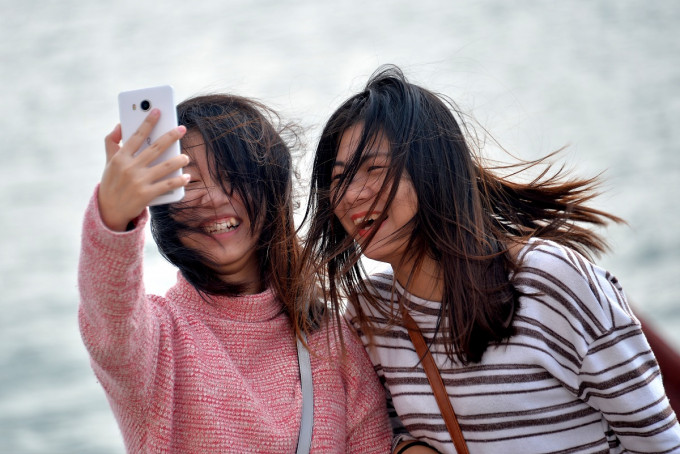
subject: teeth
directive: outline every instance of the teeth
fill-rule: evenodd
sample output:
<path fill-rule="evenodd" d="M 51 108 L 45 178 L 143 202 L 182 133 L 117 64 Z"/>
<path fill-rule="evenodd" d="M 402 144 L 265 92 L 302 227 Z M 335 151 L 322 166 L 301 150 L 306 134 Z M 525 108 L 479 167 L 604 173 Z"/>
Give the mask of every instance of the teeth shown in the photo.
<path fill-rule="evenodd" d="M 238 221 L 233 217 L 218 221 L 212 224 L 204 226 L 204 230 L 209 234 L 214 234 L 223 233 L 234 229 L 239 226 Z"/>
<path fill-rule="evenodd" d="M 354 219 L 354 223 L 356 226 L 368 223 L 372 224 L 380 215 L 379 213 L 371 213 L 371 214 L 367 216 L 362 218 L 358 218 Z"/>

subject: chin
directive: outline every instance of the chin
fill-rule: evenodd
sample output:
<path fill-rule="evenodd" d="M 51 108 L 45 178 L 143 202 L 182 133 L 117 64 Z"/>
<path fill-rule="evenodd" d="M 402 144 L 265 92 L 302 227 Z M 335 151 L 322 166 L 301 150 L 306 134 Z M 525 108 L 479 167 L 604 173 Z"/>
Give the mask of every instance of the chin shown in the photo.
<path fill-rule="evenodd" d="M 362 251 L 362 255 L 371 260 L 379 262 L 388 263 L 393 265 L 400 263 L 406 253 L 406 247 L 404 244 L 400 245 L 395 245 L 391 243 L 378 246 L 373 246 L 369 245 L 369 247 Z"/>
<path fill-rule="evenodd" d="M 366 251 L 362 250 L 362 255 L 369 259 L 376 261 L 383 262 L 389 262 L 388 258 L 384 252 L 379 250 L 375 250 L 375 249 L 369 247 Z"/>

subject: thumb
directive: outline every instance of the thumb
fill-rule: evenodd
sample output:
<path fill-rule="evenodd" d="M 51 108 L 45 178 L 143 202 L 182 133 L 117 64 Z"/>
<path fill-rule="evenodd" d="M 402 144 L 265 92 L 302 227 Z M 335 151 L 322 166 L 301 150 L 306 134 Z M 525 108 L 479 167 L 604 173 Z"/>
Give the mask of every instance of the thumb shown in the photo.
<path fill-rule="evenodd" d="M 121 128 L 120 124 L 117 124 L 113 131 L 105 137 L 106 160 L 107 164 L 115 154 L 120 148 L 120 142 L 122 139 L 122 135 Z"/>

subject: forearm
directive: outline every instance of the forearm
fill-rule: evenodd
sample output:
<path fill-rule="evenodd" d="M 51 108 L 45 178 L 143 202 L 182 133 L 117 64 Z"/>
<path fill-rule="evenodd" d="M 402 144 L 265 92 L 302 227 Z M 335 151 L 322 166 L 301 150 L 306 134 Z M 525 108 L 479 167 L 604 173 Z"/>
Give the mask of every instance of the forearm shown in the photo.
<path fill-rule="evenodd" d="M 138 230 L 124 233 L 115 233 L 107 230 L 100 221 L 95 194 L 86 213 L 83 227 L 82 246 L 78 273 L 80 297 L 79 320 L 83 340 L 94 362 L 102 371 L 116 375 L 136 375 L 141 370 L 148 369 L 153 360 L 152 356 L 155 349 L 149 348 L 154 336 L 154 324 L 150 317 L 142 280 L 143 232 Z"/>

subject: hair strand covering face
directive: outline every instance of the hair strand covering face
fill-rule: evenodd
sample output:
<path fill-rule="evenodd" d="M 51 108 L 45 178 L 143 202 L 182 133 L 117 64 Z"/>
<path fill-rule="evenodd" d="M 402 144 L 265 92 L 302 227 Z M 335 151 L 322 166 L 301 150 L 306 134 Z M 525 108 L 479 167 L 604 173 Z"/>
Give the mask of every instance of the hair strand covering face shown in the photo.
<path fill-rule="evenodd" d="M 215 94 L 195 97 L 184 101 L 177 107 L 179 123 L 191 131 L 199 132 L 206 146 L 210 171 L 214 181 L 219 182 L 225 193 L 235 192 L 243 200 L 251 225 L 251 234 L 260 231 L 256 246 L 262 286 L 271 288 L 282 302 L 295 327 L 296 335 L 316 329 L 326 316 L 324 306 L 319 303 L 318 286 L 303 279 L 303 265 L 300 260 L 301 248 L 294 225 L 293 212 L 294 207 L 292 183 L 293 171 L 291 152 L 282 135 L 289 134 L 297 139 L 293 125 L 283 125 L 276 129 L 279 122 L 275 113 L 256 101 L 232 95 Z M 163 256 L 177 267 L 185 278 L 209 301 L 211 294 L 236 295 L 243 293 L 244 283 L 226 282 L 219 277 L 210 259 L 182 245 L 181 236 L 197 230 L 186 222 L 180 223 L 174 215 L 186 208 L 180 203 L 151 207 L 151 226 L 153 236 Z"/>
<path fill-rule="evenodd" d="M 444 289 L 438 323 L 438 335 L 444 340 L 448 356 L 463 363 L 479 361 L 490 344 L 501 342 L 513 334 L 512 321 L 518 306 L 519 296 L 508 276 L 517 266 L 507 249 L 513 244 L 521 244 L 531 237 L 538 236 L 556 241 L 585 253 L 598 253 L 607 248 L 604 240 L 582 224 L 601 226 L 610 221 L 621 222 L 620 218 L 584 205 L 596 195 L 597 179 L 565 178 L 563 168 L 553 172 L 550 166 L 530 183 L 516 183 L 483 166 L 470 147 L 465 123 L 456 119 L 463 116 L 451 100 L 408 82 L 398 67 L 389 65 L 376 70 L 363 91 L 349 98 L 331 116 L 323 130 L 314 161 L 310 196 L 305 218 L 310 224 L 306 242 L 306 260 L 316 263 L 325 273 L 326 296 L 337 311 L 345 297 L 354 305 L 362 330 L 370 336 L 373 328 L 357 301 L 359 294 L 396 324 L 400 323 L 399 309 L 380 305 L 367 283 L 358 247 L 342 227 L 333 212 L 356 173 L 362 158 L 374 139 L 384 133 L 390 144 L 391 163 L 382 190 L 388 207 L 402 177 L 407 177 L 413 185 L 418 201 L 418 212 L 401 234 L 410 236 L 402 263 L 414 263 L 414 270 L 427 259 L 437 262 Z M 331 175 L 340 140 L 347 129 L 360 123 L 364 128 L 354 156 L 346 165 L 339 182 L 331 190 Z M 505 166 L 514 175 L 544 164 L 552 154 L 542 159 Z"/>

